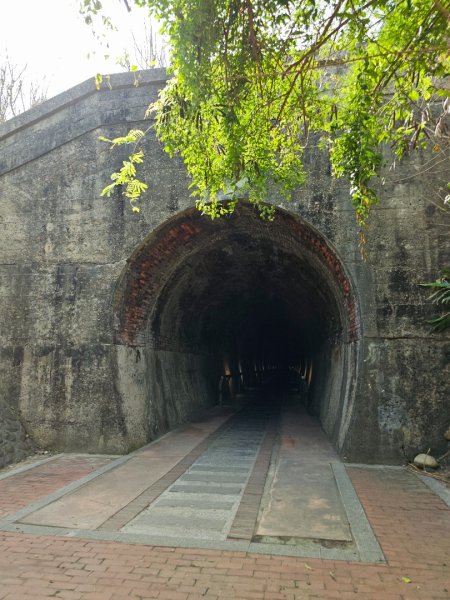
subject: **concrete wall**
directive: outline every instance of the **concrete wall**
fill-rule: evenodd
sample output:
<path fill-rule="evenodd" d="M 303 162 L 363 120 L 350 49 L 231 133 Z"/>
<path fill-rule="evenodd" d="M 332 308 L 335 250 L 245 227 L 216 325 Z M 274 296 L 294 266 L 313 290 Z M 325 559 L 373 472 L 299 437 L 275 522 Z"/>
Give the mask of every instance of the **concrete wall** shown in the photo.
<path fill-rule="evenodd" d="M 22 361 L 22 349 L 12 347 L 2 351 L 1 356 L 2 358 L 0 366 L 0 468 L 8 464 L 19 461 L 25 456 L 33 451 L 34 447 L 32 442 L 22 424 L 19 406 L 20 374 Z"/>
<path fill-rule="evenodd" d="M 140 85 L 135 88 L 132 74 L 111 77 L 112 88 L 95 89 L 93 81 L 86 82 L 0 126 L 0 216 L 3 234 L 0 238 L 0 423 L 6 423 L 13 410 L 17 435 L 4 425 L 0 425 L 2 462 L 16 459 L 27 451 L 27 434 L 41 446 L 56 449 L 124 453 L 184 421 L 216 401 L 215 381 L 217 367 L 203 350 L 178 345 L 176 349 L 144 340 L 133 345 L 118 339 L 114 313 L 119 288 L 130 259 L 157 227 L 193 206 L 181 162 L 169 159 L 151 138 L 146 142 L 145 176 L 150 189 L 141 213 L 135 215 L 118 195 L 108 200 L 100 199 L 100 191 L 126 155 L 126 150 L 111 153 L 97 138 L 123 135 L 128 127 L 146 127 L 141 118 L 163 84 L 164 72 L 156 70 L 139 73 Z M 405 452 L 441 448 L 442 433 L 450 420 L 447 383 L 450 343 L 447 335 L 429 335 L 425 320 L 434 312 L 418 283 L 435 278 L 449 259 L 441 216 L 430 193 L 446 183 L 442 167 L 433 167 L 433 156 L 418 154 L 386 175 L 386 184 L 380 190 L 380 202 L 368 227 L 367 262 L 361 259 L 346 182 L 331 180 L 327 158 L 312 152 L 309 158 L 310 179 L 290 203 L 274 202 L 320 233 L 339 258 L 354 286 L 361 326 L 357 343 L 321 386 L 333 400 L 319 408 L 323 425 L 347 459 L 365 461 L 401 461 Z M 335 411 L 345 423 L 337 428 Z"/>

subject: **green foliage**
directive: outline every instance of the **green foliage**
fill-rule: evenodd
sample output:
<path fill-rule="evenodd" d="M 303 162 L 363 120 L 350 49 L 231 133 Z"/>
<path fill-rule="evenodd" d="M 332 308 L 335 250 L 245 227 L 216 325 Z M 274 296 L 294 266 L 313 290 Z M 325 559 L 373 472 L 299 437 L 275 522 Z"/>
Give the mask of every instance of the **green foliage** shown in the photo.
<path fill-rule="evenodd" d="M 110 144 L 112 148 L 125 144 L 134 144 L 135 150 L 130 154 L 129 159 L 122 162 L 122 167 L 111 175 L 112 183 L 106 186 L 102 191 L 101 196 L 110 197 L 113 192 L 116 188 L 120 188 L 124 196 L 129 199 L 133 212 L 139 212 L 140 208 L 136 203 L 149 186 L 136 178 L 136 165 L 142 163 L 144 158 L 144 154 L 142 150 L 136 150 L 137 143 L 144 137 L 145 133 L 140 130 L 130 130 L 126 136 L 110 139 L 100 136 L 100 140 Z"/>
<path fill-rule="evenodd" d="M 443 305 L 444 312 L 450 303 L 450 269 L 443 269 L 441 278 L 432 283 L 420 284 L 424 287 L 431 288 L 433 292 L 428 299 L 433 301 L 436 304 Z M 443 313 L 444 314 L 437 315 L 428 321 L 433 332 L 440 332 L 450 328 L 450 310 Z"/>
<path fill-rule="evenodd" d="M 275 189 L 289 197 L 293 189 L 304 182 L 303 153 L 312 140 L 330 152 L 333 176 L 347 178 L 351 186 L 351 198 L 359 225 L 363 227 L 377 198 L 374 183 L 382 165 L 381 144 L 388 144 L 397 158 L 430 143 L 440 149 L 449 145 L 442 118 L 449 108 L 449 90 L 441 83 L 450 75 L 449 38 L 450 0 L 134 0 L 135 4 L 149 9 L 160 21 L 171 50 L 171 79 L 149 111 L 154 116 L 156 133 L 170 157 L 177 154 L 182 157 L 192 181 L 192 191 L 199 209 L 213 219 L 233 211 L 239 198 L 248 198 L 268 218 L 266 201 Z M 90 2 L 94 13 L 99 10 L 98 0 L 83 0 L 84 11 L 88 16 Z M 132 167 L 126 166 L 125 185 L 131 184 Z M 436 116 L 432 106 L 443 102 L 441 117 Z M 141 183 L 132 193 L 144 190 Z"/>

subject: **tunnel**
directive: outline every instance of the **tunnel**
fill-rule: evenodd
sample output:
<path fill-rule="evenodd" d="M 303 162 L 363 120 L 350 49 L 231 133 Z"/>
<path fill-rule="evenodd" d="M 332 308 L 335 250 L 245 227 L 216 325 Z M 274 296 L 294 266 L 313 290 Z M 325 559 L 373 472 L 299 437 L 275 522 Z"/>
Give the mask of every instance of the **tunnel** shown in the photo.
<path fill-rule="evenodd" d="M 119 359 L 117 369 L 123 373 L 121 391 L 127 406 L 140 405 L 139 419 L 144 423 L 146 441 L 188 420 L 209 406 L 232 401 L 241 394 L 272 389 L 271 398 L 276 398 L 286 391 L 297 395 L 310 413 L 316 415 L 325 431 L 338 449 L 343 447 L 355 400 L 360 332 L 357 297 L 348 274 L 335 252 L 322 235 L 301 218 L 278 208 L 273 221 L 264 221 L 251 205 L 242 202 L 234 214 L 213 221 L 191 208 L 167 221 L 149 235 L 128 260 L 115 292 L 113 322 Z"/>

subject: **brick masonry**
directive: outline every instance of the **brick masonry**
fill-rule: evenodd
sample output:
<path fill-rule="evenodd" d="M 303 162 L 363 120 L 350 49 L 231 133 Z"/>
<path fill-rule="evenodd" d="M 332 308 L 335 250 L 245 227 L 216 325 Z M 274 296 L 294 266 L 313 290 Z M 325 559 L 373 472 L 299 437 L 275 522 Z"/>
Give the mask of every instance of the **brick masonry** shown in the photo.
<path fill-rule="evenodd" d="M 325 560 L 206 549 L 172 548 L 55 536 L 0 532 L 0 600 L 43 600 L 49 598 L 63 598 L 75 600 L 123 600 L 127 598 L 181 600 L 311 600 L 447 600 L 450 596 L 450 583 L 448 559 L 450 555 L 450 524 L 448 507 L 414 475 L 403 470 L 348 468 L 350 477 L 387 560 L 386 564 L 357 563 L 344 560 Z M 4 507 L 0 496 L 0 509 Z"/>
<path fill-rule="evenodd" d="M 40 499 L 68 484 L 94 471 L 100 467 L 109 463 L 111 459 L 106 457 L 84 456 L 56 456 L 44 464 L 34 467 L 28 471 L 0 480 L 0 518 L 15 512 L 31 503 Z"/>

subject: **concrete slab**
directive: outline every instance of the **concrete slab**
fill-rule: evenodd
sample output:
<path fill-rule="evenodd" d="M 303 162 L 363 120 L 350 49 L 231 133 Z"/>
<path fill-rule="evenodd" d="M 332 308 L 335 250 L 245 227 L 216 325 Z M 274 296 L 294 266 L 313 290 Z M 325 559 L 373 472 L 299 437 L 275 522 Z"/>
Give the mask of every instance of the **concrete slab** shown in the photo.
<path fill-rule="evenodd" d="M 210 465 L 198 464 L 191 466 L 190 472 L 207 472 L 212 473 L 210 472 L 216 473 L 214 472 L 223 473 L 248 473 L 248 467 L 228 466 Z"/>
<path fill-rule="evenodd" d="M 218 530 L 213 529 L 196 527 L 190 528 L 182 528 L 179 523 L 171 527 L 146 524 L 141 525 L 135 524 L 129 529 L 122 533 L 124 537 L 129 536 L 128 541 L 133 540 L 135 535 L 142 535 L 148 543 L 155 544 L 155 537 L 163 540 L 163 545 L 171 545 L 178 546 L 180 540 L 189 540 L 188 545 L 192 547 L 192 540 L 198 540 L 204 542 L 210 540 L 218 540 L 222 541 L 226 539 L 226 534 Z"/>
<path fill-rule="evenodd" d="M 282 421 L 280 448 L 267 482 L 257 535 L 253 537 L 272 448 L 278 432 L 278 418 L 257 421 L 267 430 L 265 436 L 259 436 L 257 428 L 239 426 L 254 416 L 247 413 L 237 416 L 205 443 L 191 451 L 193 439 L 202 434 L 195 425 L 172 433 L 152 446 L 120 458 L 80 479 L 0 520 L 0 531 L 38 535 L 54 535 L 175 547 L 208 548 L 345 561 L 384 562 L 383 554 L 344 465 L 340 462 L 315 421 L 304 415 L 298 415 L 287 405 Z M 328 502 L 334 482 L 329 480 L 331 469 L 351 528 L 352 537 L 347 536 L 345 516 L 340 515 L 344 534 L 329 517 L 339 513 L 339 502 L 332 502 L 325 507 L 321 503 Z M 240 450 L 243 430 L 247 438 L 246 449 L 256 446 L 253 458 L 245 461 L 245 468 L 240 453 L 229 452 L 236 440 Z M 236 485 L 227 479 L 234 474 L 241 478 L 245 472 L 249 478 L 243 485 Z M 205 456 L 214 448 L 214 463 L 204 463 Z M 279 503 L 268 505 L 278 494 L 285 504 L 280 511 Z M 237 537 L 236 532 L 250 529 L 249 537 Z M 140 486 L 146 486 L 144 492 L 135 496 Z M 271 535 L 261 535 L 265 525 Z M 257 438 L 263 440 L 261 445 L 251 443 Z M 184 479 L 188 475 L 200 475 L 200 482 L 196 477 Z M 299 531 L 306 523 L 310 526 L 308 530 Z M 159 445 L 161 449 L 161 457 L 156 451 Z M 407 474 L 414 481 L 417 476 Z M 170 470 L 175 461 L 177 467 Z"/>
<path fill-rule="evenodd" d="M 175 485 L 170 488 L 169 493 L 175 493 L 180 492 L 184 494 L 196 494 L 227 495 L 239 495 L 244 487 L 242 486 L 228 486 L 198 485 Z"/>
<path fill-rule="evenodd" d="M 161 478 L 200 443 L 229 419 L 229 414 L 211 414 L 198 423 L 189 424 L 167 434 L 133 455 L 126 463 L 90 482 L 74 492 L 24 517 L 21 522 L 29 524 L 86 529 L 96 529 L 105 521 L 129 503 L 146 489 Z"/>
<path fill-rule="evenodd" d="M 200 498 L 191 496 L 190 498 L 183 497 L 176 497 L 180 495 L 173 495 L 170 497 L 166 497 L 158 501 L 158 506 L 182 507 L 197 508 L 207 510 L 231 510 L 235 503 L 232 501 L 227 501 L 213 500 L 210 498 Z"/>
<path fill-rule="evenodd" d="M 202 537 L 211 540 L 225 540 L 232 524 L 243 492 L 249 478 L 260 447 L 267 423 L 262 424 L 264 430 L 247 434 L 247 444 L 242 444 L 241 420 L 246 420 L 246 416 L 241 414 L 235 419 L 228 429 L 212 442 L 210 446 L 191 466 L 187 472 L 183 474 L 153 503 L 122 527 L 122 531 L 127 534 L 145 534 L 154 536 L 179 537 L 198 539 Z M 251 459 L 245 472 L 216 472 L 214 465 L 221 464 L 223 460 L 227 461 L 230 468 L 241 461 L 243 454 Z M 206 455 L 213 462 L 207 471 L 195 471 L 199 461 L 204 460 Z"/>
<path fill-rule="evenodd" d="M 225 483 L 238 484 L 243 483 L 248 479 L 246 474 L 231 474 L 224 475 L 216 473 L 206 473 L 202 474 L 192 473 L 187 473 L 180 478 L 179 482 L 204 482 Z"/>
<path fill-rule="evenodd" d="M 229 456 L 227 457 L 225 456 L 221 457 L 218 455 L 214 457 L 205 454 L 195 463 L 199 466 L 206 466 L 210 467 L 212 466 L 220 468 L 234 466 L 232 465 L 237 465 L 241 468 L 247 470 L 251 467 L 253 463 L 253 459 L 241 459 L 237 460 L 234 458 Z"/>
<path fill-rule="evenodd" d="M 212 511 L 204 511 L 200 512 L 197 508 L 192 509 L 182 508 L 177 509 L 165 507 L 158 508 L 154 507 L 150 514 L 144 514 L 135 522 L 125 527 L 128 534 L 138 530 L 143 531 L 149 528 L 152 529 L 156 527 L 159 529 L 174 528 L 185 531 L 208 530 L 221 531 L 227 522 L 228 518 L 226 511 Z"/>
<path fill-rule="evenodd" d="M 339 458 L 328 441 L 317 422 L 300 407 L 291 406 L 283 411 L 281 422 L 281 442 L 272 473 L 272 478 L 267 482 L 256 532 L 257 537 L 304 538 L 348 542 L 352 541 L 351 531 L 331 467 L 330 462 L 339 462 Z"/>
<path fill-rule="evenodd" d="M 96 529 L 107 519 L 158 480 L 179 461 L 179 456 L 168 456 L 160 458 L 137 457 L 129 461 L 124 465 L 96 479 L 75 492 L 39 510 L 24 518 L 21 522 L 31 524 L 88 529 Z"/>

